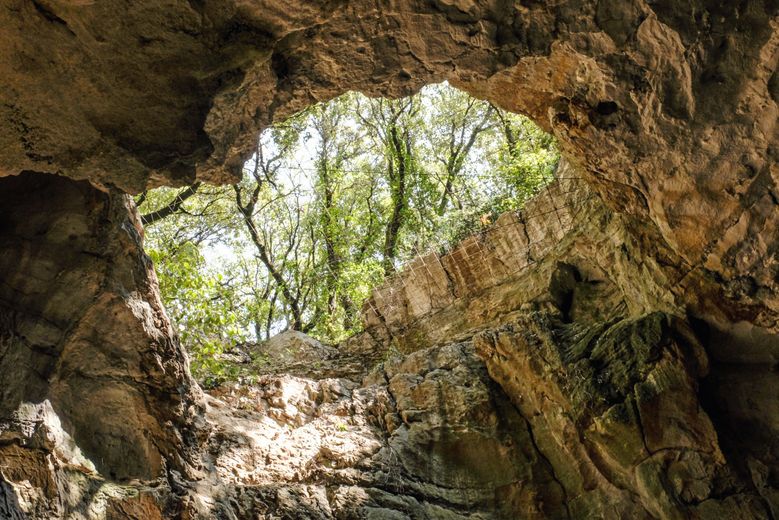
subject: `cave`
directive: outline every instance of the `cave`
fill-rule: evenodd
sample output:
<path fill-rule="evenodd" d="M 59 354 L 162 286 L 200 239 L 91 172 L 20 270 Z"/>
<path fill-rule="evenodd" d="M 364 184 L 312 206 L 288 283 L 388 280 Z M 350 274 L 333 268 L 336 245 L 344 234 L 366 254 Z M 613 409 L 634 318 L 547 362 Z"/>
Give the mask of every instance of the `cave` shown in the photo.
<path fill-rule="evenodd" d="M 0 518 L 90 518 L 775 518 L 779 512 L 779 210 L 779 72 L 779 4 L 770 0 L 668 2 L 587 0 L 542 3 L 537 1 L 247 2 L 212 0 L 132 3 L 47 0 L 8 0 L 0 11 L 0 122 Z M 373 96 L 400 97 L 441 80 L 533 120 L 560 141 L 566 178 L 582 180 L 575 190 L 562 181 L 534 201 L 539 213 L 550 205 L 556 218 L 533 222 L 521 215 L 478 240 L 491 255 L 473 258 L 468 240 L 435 260 L 440 269 L 420 277 L 412 270 L 379 291 L 365 313 L 367 332 L 341 349 L 358 368 L 391 344 L 402 356 L 359 384 L 306 383 L 306 407 L 345 404 L 365 411 L 365 430 L 386 432 L 375 447 L 320 453 L 332 468 L 308 473 L 284 476 L 254 452 L 250 413 L 205 395 L 191 377 L 188 360 L 160 300 L 154 268 L 143 250 L 143 228 L 131 196 L 153 187 L 236 182 L 261 130 L 311 104 L 354 90 Z M 517 245 L 532 246 L 519 275 L 504 267 L 517 259 Z M 359 466 L 374 456 L 376 468 Z M 274 387 L 283 395 L 287 378 Z"/>

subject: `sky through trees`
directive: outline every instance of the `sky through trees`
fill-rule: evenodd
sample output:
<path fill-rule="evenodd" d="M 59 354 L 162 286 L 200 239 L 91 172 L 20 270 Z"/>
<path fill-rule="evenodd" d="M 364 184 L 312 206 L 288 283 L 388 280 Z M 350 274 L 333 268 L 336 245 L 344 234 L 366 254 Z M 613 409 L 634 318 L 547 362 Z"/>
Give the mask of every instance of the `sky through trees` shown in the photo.
<path fill-rule="evenodd" d="M 146 227 L 146 247 L 155 264 L 164 301 L 192 358 L 193 372 L 201 379 L 224 377 L 218 356 L 241 342 L 261 340 L 288 328 L 305 332 L 327 342 L 336 342 L 361 329 L 360 308 L 373 287 L 419 252 L 445 248 L 491 222 L 503 211 L 516 209 L 552 179 L 560 156 L 554 139 L 525 117 L 510 114 L 445 84 L 426 86 L 416 95 L 399 100 L 371 99 L 354 92 L 312 107 L 265 131 L 258 141 L 254 156 L 244 167 L 244 178 L 238 185 L 216 187 L 197 184 L 184 189 L 158 189 L 143 194 L 136 199 Z"/>

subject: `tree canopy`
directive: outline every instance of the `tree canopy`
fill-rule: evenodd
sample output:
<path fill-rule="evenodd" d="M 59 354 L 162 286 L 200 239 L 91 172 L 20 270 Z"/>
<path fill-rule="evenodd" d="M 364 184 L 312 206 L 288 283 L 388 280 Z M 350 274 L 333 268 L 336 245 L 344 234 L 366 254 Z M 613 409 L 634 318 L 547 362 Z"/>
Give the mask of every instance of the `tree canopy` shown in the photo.
<path fill-rule="evenodd" d="M 444 249 L 508 210 L 521 208 L 525 201 L 552 179 L 560 156 L 554 139 L 525 117 L 511 114 L 445 84 L 427 86 L 416 95 L 399 100 L 373 99 L 353 93 L 313 106 L 264 132 L 258 140 L 253 158 L 244 166 L 244 178 L 238 185 L 217 187 L 198 184 L 182 189 L 158 189 L 143 194 L 136 199 L 146 228 L 146 247 L 155 264 L 165 305 L 179 328 L 181 339 L 192 355 L 194 373 L 201 378 L 221 377 L 217 355 L 242 342 L 263 340 L 285 329 L 300 330 L 332 343 L 360 330 L 360 306 L 375 286 L 416 254 L 434 248 Z"/>

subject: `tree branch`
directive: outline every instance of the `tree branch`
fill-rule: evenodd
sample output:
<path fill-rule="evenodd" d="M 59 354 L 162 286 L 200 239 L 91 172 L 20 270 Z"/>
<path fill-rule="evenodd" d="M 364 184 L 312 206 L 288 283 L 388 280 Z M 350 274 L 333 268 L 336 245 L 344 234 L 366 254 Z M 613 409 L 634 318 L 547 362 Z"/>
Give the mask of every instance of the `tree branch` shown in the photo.
<path fill-rule="evenodd" d="M 144 226 L 149 226 L 169 216 L 174 214 L 180 210 L 184 202 L 195 194 L 201 185 L 201 182 L 197 182 L 186 188 L 177 194 L 173 201 L 158 210 L 142 215 L 141 216 L 142 222 Z"/>

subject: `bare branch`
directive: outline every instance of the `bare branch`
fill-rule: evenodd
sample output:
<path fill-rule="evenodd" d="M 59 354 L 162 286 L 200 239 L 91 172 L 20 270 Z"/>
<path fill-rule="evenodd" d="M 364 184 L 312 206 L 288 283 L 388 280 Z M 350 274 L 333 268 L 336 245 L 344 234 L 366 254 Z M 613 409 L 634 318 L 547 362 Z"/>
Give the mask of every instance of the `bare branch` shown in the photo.
<path fill-rule="evenodd" d="M 196 193 L 201 184 L 200 182 L 197 182 L 192 185 L 184 189 L 177 194 L 173 201 L 158 210 L 142 215 L 141 216 L 143 225 L 148 226 L 160 221 L 167 217 L 180 211 L 184 202 Z"/>

